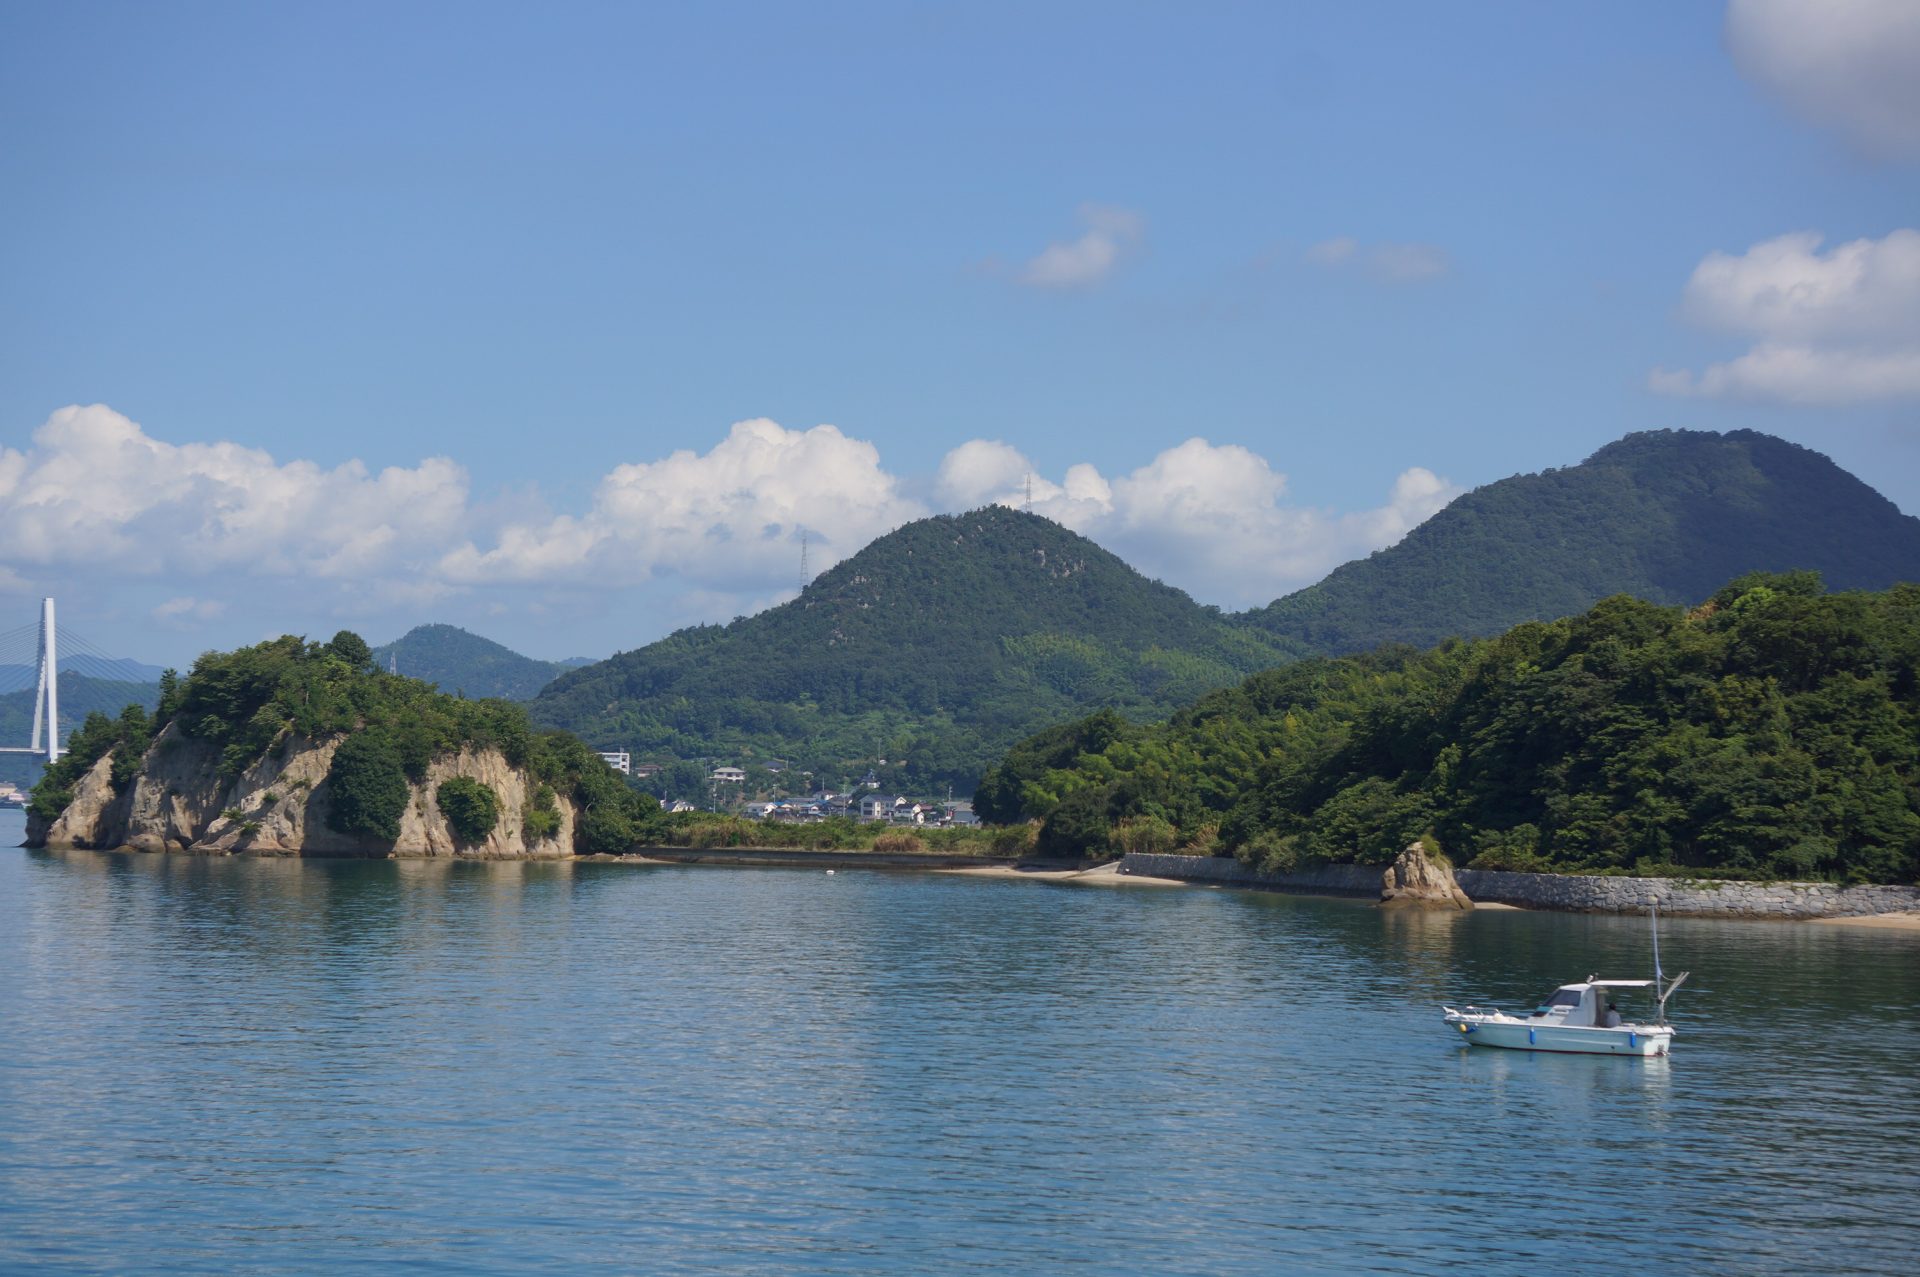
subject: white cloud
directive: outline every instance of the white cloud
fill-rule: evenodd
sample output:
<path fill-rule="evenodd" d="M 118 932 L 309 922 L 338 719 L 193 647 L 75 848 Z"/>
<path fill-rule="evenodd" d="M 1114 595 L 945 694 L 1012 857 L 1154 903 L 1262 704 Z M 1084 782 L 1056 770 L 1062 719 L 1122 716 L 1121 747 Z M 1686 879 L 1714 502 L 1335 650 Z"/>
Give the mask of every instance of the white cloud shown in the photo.
<path fill-rule="evenodd" d="M 506 595 L 521 611 L 573 618 L 608 609 L 628 587 L 658 581 L 643 608 L 660 627 L 751 613 L 793 596 L 804 530 L 811 573 L 818 573 L 903 523 L 930 513 L 882 463 L 876 447 L 827 425 L 796 431 L 763 419 L 738 422 L 713 448 L 618 466 L 604 476 L 586 509 L 529 515 L 526 502 L 470 499 L 465 471 L 445 458 L 373 472 L 356 460 L 329 469 L 225 442 L 168 444 L 109 407 L 64 408 L 48 419 L 25 449 L 0 449 L 0 590 L 28 590 L 28 577 L 59 579 L 108 610 L 115 599 L 151 626 L 239 641 L 263 624 L 274 633 L 346 622 L 405 626 L 460 610 L 481 618 Z M 938 508 L 960 510 L 994 502 L 1032 508 L 1096 539 L 1139 568 L 1211 602 L 1260 605 L 1347 559 L 1392 543 L 1457 491 L 1427 470 L 1406 470 L 1382 505 L 1348 515 L 1291 503 L 1286 478 L 1252 450 L 1194 438 L 1111 477 L 1090 461 L 1046 477 L 1011 443 L 977 438 L 947 453 L 931 486 Z"/>
<path fill-rule="evenodd" d="M 1785 101 L 1790 108 L 1818 124 L 1838 130 L 1866 152 L 1888 158 L 1920 158 L 1920 4 L 1902 0 L 1730 0 L 1725 16 L 1725 40 L 1735 63 L 1746 76 Z"/>
<path fill-rule="evenodd" d="M 1091 463 L 1074 464 L 1059 483 L 1042 477 L 1025 456 L 1004 442 L 975 440 L 954 449 L 942 463 L 936 491 L 953 509 L 986 503 L 1025 507 L 1031 483 L 1031 509 L 1099 541 L 1142 571 L 1185 588 L 1203 599 L 1235 606 L 1260 604 L 1316 579 L 1340 563 L 1391 544 L 1458 494 L 1458 488 L 1427 470 L 1415 467 L 1401 474 L 1384 506 L 1347 515 L 1286 503 L 1287 480 L 1262 457 L 1246 448 L 1193 438 L 1158 455 L 1146 465 L 1109 480 Z"/>
<path fill-rule="evenodd" d="M 445 555 L 438 566 L 446 579 L 457 582 L 632 584 L 668 572 L 728 591 L 761 588 L 765 583 L 798 576 L 801 531 L 807 533 L 810 570 L 821 570 L 926 509 L 901 494 L 898 480 L 881 468 L 877 448 L 825 424 L 806 431 L 789 430 L 765 418 L 735 423 L 725 440 L 703 455 L 684 449 L 656 462 L 620 465 L 601 481 L 591 509 L 581 516 L 562 515 L 539 524 L 509 524 L 489 550 L 468 542 Z"/>
<path fill-rule="evenodd" d="M 7 527 L 6 556 L 14 563 L 41 565 L 79 563 L 128 575 L 231 573 L 354 578 L 407 566 L 408 549 L 444 540 L 464 518 L 467 483 L 464 470 L 446 458 L 432 458 L 411 469 L 394 467 L 373 475 L 358 460 L 327 470 L 305 460 L 279 464 L 266 452 L 229 443 L 172 445 L 148 436 L 135 422 L 102 405 L 61 408 L 35 432 L 28 451 L 0 454 L 0 523 Z"/>
<path fill-rule="evenodd" d="M 1076 239 L 1051 244 L 1022 267 L 1017 279 L 1029 286 L 1052 289 L 1085 288 L 1102 282 L 1142 240 L 1145 222 L 1138 214 L 1125 209 L 1095 204 L 1082 204 L 1078 214 L 1087 229 Z"/>
<path fill-rule="evenodd" d="M 1413 242 L 1383 242 L 1366 245 L 1351 237 L 1342 236 L 1317 243 L 1305 251 L 1304 258 L 1310 264 L 1331 270 L 1358 269 L 1376 280 L 1387 283 L 1418 283 L 1440 278 L 1451 269 L 1451 261 L 1445 250 L 1435 245 Z"/>
<path fill-rule="evenodd" d="M 155 621 L 175 626 L 184 626 L 194 622 L 203 622 L 217 618 L 226 611 L 226 604 L 220 600 L 196 598 L 192 596 L 178 596 L 167 600 L 153 608 L 151 613 Z"/>
<path fill-rule="evenodd" d="M 1701 326 L 1751 336 L 1757 343 L 1746 354 L 1695 373 L 1658 368 L 1648 377 L 1651 390 L 1670 395 L 1768 400 L 1798 405 L 1844 405 L 1920 396 L 1920 231 L 1899 228 L 1879 240 L 1859 239 L 1820 252 L 1821 234 L 1801 231 L 1757 244 L 1741 255 L 1711 252 L 1695 269 L 1683 295 L 1683 314 Z"/>

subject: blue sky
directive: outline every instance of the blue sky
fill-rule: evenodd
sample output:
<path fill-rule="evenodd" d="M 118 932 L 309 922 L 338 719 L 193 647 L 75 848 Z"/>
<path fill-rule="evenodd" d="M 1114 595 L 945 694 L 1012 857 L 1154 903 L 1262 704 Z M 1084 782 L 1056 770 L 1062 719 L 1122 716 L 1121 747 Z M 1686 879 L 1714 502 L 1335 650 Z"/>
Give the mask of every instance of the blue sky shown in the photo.
<path fill-rule="evenodd" d="M 164 662 L 276 633 L 356 628 L 378 642 L 424 620 L 453 620 L 539 656 L 599 655 L 791 595 L 803 529 L 815 571 L 907 517 L 1009 496 L 1036 474 L 1037 504 L 1161 578 L 1230 608 L 1261 602 L 1395 538 L 1459 489 L 1580 458 L 1630 430 L 1761 428 L 1824 451 L 1914 513 L 1920 500 L 1920 89 L 1920 7 L 1889 1 L 1734 5 L 635 5 L 9 6 L 0 26 L 0 606 L 28 619 L 40 591 L 101 646 Z"/>

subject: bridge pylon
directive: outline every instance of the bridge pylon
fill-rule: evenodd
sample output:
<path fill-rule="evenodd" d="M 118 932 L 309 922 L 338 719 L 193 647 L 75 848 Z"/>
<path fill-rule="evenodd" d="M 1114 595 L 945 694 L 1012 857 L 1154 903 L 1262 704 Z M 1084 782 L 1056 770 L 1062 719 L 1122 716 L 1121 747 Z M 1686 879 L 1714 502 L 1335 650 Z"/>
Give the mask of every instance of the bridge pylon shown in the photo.
<path fill-rule="evenodd" d="M 55 616 L 55 599 L 49 596 L 42 599 L 38 662 L 38 683 L 34 705 L 34 715 L 30 751 L 37 753 L 42 751 L 43 723 L 45 732 L 44 750 L 48 764 L 55 762 L 64 751 L 59 744 L 57 634 Z"/>

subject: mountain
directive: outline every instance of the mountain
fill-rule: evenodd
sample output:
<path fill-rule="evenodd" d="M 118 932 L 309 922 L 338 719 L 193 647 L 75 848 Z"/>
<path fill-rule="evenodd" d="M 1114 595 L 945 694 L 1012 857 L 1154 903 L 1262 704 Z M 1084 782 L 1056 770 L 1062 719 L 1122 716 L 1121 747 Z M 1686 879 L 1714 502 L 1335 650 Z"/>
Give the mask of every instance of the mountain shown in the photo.
<path fill-rule="evenodd" d="M 1615 595 L 1573 618 L 1521 625 L 1499 637 L 1448 643 L 1421 654 L 1403 646 L 1292 663 L 1211 695 L 1162 724 L 1131 726 L 1101 714 L 1036 734 L 989 771 L 974 805 L 989 820 L 1044 819 L 1037 845 L 1052 855 L 1190 846 L 1280 870 L 1317 862 L 1385 863 L 1415 838 L 1431 833 L 1456 861 L 1477 868 L 1911 883 L 1920 871 L 1920 586 L 1824 595 L 1813 573 L 1747 575 L 1690 610 Z"/>
<path fill-rule="evenodd" d="M 580 661 L 549 662 L 523 656 L 497 643 L 448 624 L 420 625 L 392 643 L 374 649 L 375 663 L 384 670 L 396 665 L 400 674 L 432 682 L 448 693 L 459 692 L 472 699 L 489 697 L 513 700 L 530 700 L 557 676 Z"/>
<path fill-rule="evenodd" d="M 1519 622 L 1577 614 L 1604 597 L 1621 592 L 1668 605 L 1706 598 L 1724 582 L 1749 571 L 1818 570 L 1830 590 L 1875 589 L 1920 578 L 1920 520 L 1902 514 L 1890 501 L 1819 453 L 1757 432 L 1658 431 L 1628 435 L 1573 467 L 1499 480 L 1460 497 L 1388 549 L 1340 567 L 1320 582 L 1241 618 L 1285 644 L 1328 653 L 1358 652 L 1392 640 L 1427 647 L 1447 637 L 1496 634 Z"/>
<path fill-rule="evenodd" d="M 536 720 L 572 730 L 598 747 L 632 750 L 642 760 L 781 761 L 826 783 L 853 781 L 875 766 L 884 785 L 928 792 L 949 784 L 968 790 L 997 751 L 1048 722 L 1108 706 L 1130 717 L 1157 717 L 1196 696 L 1296 654 L 1288 646 L 1140 575 L 1111 553 L 1047 519 L 1002 507 L 915 521 L 883 537 L 811 582 L 795 600 L 728 625 L 693 628 L 555 679 L 530 707 Z"/>

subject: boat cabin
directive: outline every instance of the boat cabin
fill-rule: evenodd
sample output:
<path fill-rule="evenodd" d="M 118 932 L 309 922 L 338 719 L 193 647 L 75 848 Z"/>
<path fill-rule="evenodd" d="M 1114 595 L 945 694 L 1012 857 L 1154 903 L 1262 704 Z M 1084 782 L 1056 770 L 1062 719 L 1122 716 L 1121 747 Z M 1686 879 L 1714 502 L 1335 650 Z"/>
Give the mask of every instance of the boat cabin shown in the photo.
<path fill-rule="evenodd" d="M 1615 1027 L 1607 1023 L 1607 1009 L 1616 997 L 1614 990 L 1650 988 L 1654 982 L 1647 980 L 1601 980 L 1590 977 L 1588 981 L 1560 987 L 1531 1014 L 1530 1019 L 1552 1025 L 1584 1028 Z"/>

